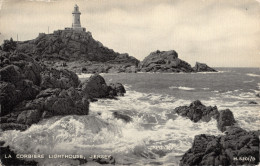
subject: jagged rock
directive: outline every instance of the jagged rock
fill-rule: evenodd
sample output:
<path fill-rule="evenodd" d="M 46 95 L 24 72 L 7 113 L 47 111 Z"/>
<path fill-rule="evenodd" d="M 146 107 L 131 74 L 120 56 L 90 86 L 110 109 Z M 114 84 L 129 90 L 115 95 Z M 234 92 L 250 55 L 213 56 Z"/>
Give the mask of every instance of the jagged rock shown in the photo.
<path fill-rule="evenodd" d="M 132 118 L 130 116 L 122 114 L 122 113 L 117 112 L 113 112 L 112 116 L 113 115 L 116 119 L 121 119 L 125 122 L 127 123 L 132 121 Z"/>
<path fill-rule="evenodd" d="M 11 111 L 14 106 L 15 105 L 21 101 L 21 91 L 15 89 L 15 87 L 12 83 L 4 82 L 1 81 L 0 84 L 0 96 L 1 112 L 1 116 L 5 115 L 11 112 Z"/>
<path fill-rule="evenodd" d="M 67 89 L 71 87 L 76 87 L 78 86 L 80 82 L 77 75 L 74 73 L 68 70 L 61 70 L 51 69 L 47 69 L 41 73 L 41 85 L 40 83 L 41 88 L 45 89 L 50 88 L 56 88 Z"/>
<path fill-rule="evenodd" d="M 23 79 L 23 80 L 20 81 L 16 83 L 16 89 L 21 91 L 22 97 L 21 95 L 23 101 L 24 100 L 30 100 L 35 98 L 40 91 L 40 86 L 39 88 L 36 84 L 35 86 L 32 81 Z"/>
<path fill-rule="evenodd" d="M 58 95 L 61 91 L 61 89 L 59 88 L 51 89 L 53 88 L 49 88 L 44 90 L 43 90 L 35 97 L 38 98 L 43 98 L 41 97 L 45 98 L 48 97 L 52 95 Z"/>
<path fill-rule="evenodd" d="M 109 87 L 107 86 L 105 81 L 104 78 L 97 74 L 94 74 L 96 75 L 92 75 L 90 78 L 86 79 L 82 84 L 81 82 L 80 88 L 82 89 L 82 93 L 85 94 L 89 94 L 87 95 L 91 98 L 101 98 L 108 97 L 109 95 Z"/>
<path fill-rule="evenodd" d="M 124 93 L 126 93 L 126 91 L 124 87 L 121 83 L 111 83 L 110 85 L 109 83 L 109 87 L 112 89 L 113 93 L 112 91 L 113 95 L 115 91 L 116 93 L 116 95 L 119 96 L 124 96 Z"/>
<path fill-rule="evenodd" d="M 195 67 L 193 67 L 194 71 L 199 72 L 217 72 L 215 69 L 211 68 L 205 64 L 203 63 L 196 62 Z"/>
<path fill-rule="evenodd" d="M 9 82 L 11 83 L 15 83 L 22 79 L 21 72 L 20 68 L 17 66 L 13 65 L 9 65 L 7 66 L 6 66 L 1 69 L 0 68 L 1 81 Z"/>
<path fill-rule="evenodd" d="M 188 117 L 191 121 L 196 122 L 197 122 L 200 120 L 205 121 L 207 122 L 211 120 L 211 118 L 218 119 L 219 113 L 216 106 L 212 107 L 211 106 L 205 107 L 207 106 L 203 105 L 198 99 L 190 104 L 190 106 L 181 106 L 174 109 L 173 113 L 177 113 L 177 114 L 182 116 L 184 117 Z"/>
<path fill-rule="evenodd" d="M 158 51 L 153 52 L 149 55 L 140 63 L 139 67 L 141 71 L 146 72 L 193 72 L 193 70 L 191 66 L 186 62 L 178 58 L 178 56 L 177 52 L 173 50 L 167 51 L 162 51 L 156 50 Z"/>
<path fill-rule="evenodd" d="M 223 132 L 225 131 L 227 127 L 232 126 L 236 123 L 236 122 L 234 118 L 233 113 L 228 109 L 224 110 L 219 111 L 219 117 L 217 121 L 218 121 L 217 126 L 219 130 Z"/>
<path fill-rule="evenodd" d="M 36 123 L 40 120 L 42 112 L 39 110 L 27 110 L 22 112 L 18 115 L 17 120 L 17 122 L 23 124 L 30 125 L 34 123 Z"/>
<path fill-rule="evenodd" d="M 81 93 L 72 87 L 71 88 L 67 90 L 63 90 L 57 95 L 54 94 L 46 98 L 44 105 L 44 108 L 45 110 L 50 112 L 54 115 L 87 115 L 89 111 L 89 105 L 88 98 L 82 96 Z"/>
<path fill-rule="evenodd" d="M 259 161 L 259 140 L 257 132 L 248 132 L 240 128 L 236 127 L 231 127 L 226 130 L 226 135 L 222 136 L 215 136 L 207 135 L 203 134 L 195 136 L 195 138 L 192 146 L 183 156 L 180 162 L 180 166 L 189 165 L 247 165 L 256 165 Z M 244 157 L 251 158 L 251 160 L 246 160 Z"/>

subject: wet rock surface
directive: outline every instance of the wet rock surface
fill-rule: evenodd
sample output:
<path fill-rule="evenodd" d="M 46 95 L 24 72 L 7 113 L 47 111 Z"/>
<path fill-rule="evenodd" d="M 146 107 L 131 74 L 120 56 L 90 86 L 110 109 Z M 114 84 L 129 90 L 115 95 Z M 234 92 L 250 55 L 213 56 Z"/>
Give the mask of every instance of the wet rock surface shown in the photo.
<path fill-rule="evenodd" d="M 185 166 L 188 165 L 212 165 L 216 166 L 221 165 L 255 165 L 259 163 L 259 132 L 246 131 L 238 127 L 231 127 L 226 130 L 226 134 L 222 136 L 215 136 L 203 134 L 195 136 L 195 138 L 192 146 L 183 156 L 179 164 Z"/>
<path fill-rule="evenodd" d="M 234 126 L 236 122 L 233 115 L 232 111 L 228 110 L 230 109 L 222 110 L 218 111 L 217 107 L 216 106 L 212 107 L 213 106 L 208 106 L 208 107 L 204 105 L 198 100 L 197 100 L 193 102 L 188 106 L 183 106 L 177 107 L 169 114 L 167 114 L 167 117 L 171 118 L 169 119 L 174 119 L 175 117 L 174 115 L 175 113 L 181 116 L 189 118 L 191 121 L 195 122 L 195 123 L 200 121 L 209 122 L 212 118 L 217 120 L 217 126 L 220 131 L 223 132 L 225 131 L 227 127 Z"/>
<path fill-rule="evenodd" d="M 201 121 L 199 120 L 205 121 L 207 122 L 211 120 L 211 118 L 217 119 L 219 118 L 219 114 L 218 110 L 216 106 L 213 107 L 209 106 L 207 107 L 204 105 L 198 100 L 197 100 L 193 102 L 188 106 L 182 106 L 175 108 L 173 112 L 175 113 L 175 112 L 179 115 L 189 118 L 191 121 L 196 122 Z"/>
<path fill-rule="evenodd" d="M 217 120 L 217 126 L 219 130 L 223 132 L 225 131 L 227 127 L 235 125 L 236 121 L 235 120 L 232 112 L 228 109 L 224 110 L 219 111 L 219 118 Z"/>
<path fill-rule="evenodd" d="M 119 112 L 113 112 L 113 114 L 112 114 L 116 119 L 120 119 L 127 123 L 132 121 L 133 119 L 129 116 Z"/>

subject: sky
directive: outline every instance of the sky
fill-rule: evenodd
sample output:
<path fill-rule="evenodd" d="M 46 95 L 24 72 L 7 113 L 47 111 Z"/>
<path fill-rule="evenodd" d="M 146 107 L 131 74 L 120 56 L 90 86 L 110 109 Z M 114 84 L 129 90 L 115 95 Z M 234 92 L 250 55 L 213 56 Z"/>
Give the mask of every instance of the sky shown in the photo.
<path fill-rule="evenodd" d="M 194 66 L 196 62 L 202 62 L 214 67 L 260 67 L 260 0 L 0 0 L 0 44 L 5 39 L 17 39 L 22 41 L 36 38 L 40 32 L 48 33 L 49 26 L 49 32 L 71 26 L 72 22 L 72 11 L 75 4 L 78 4 L 81 15 L 81 25 L 91 32 L 94 38 L 115 51 L 121 53 L 126 53 L 137 58 L 137 59 L 142 60 L 152 52 L 158 50 L 165 51 L 170 50 L 174 50 L 179 53 L 179 58 L 184 60 Z"/>

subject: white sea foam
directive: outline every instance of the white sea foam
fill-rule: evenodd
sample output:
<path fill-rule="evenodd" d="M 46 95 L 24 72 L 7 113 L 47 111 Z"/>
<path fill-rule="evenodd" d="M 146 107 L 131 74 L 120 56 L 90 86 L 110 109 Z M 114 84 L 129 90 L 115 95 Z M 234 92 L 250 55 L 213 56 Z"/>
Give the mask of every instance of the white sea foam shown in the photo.
<path fill-rule="evenodd" d="M 177 86 L 172 86 L 168 88 L 173 89 L 185 90 L 188 91 L 195 90 L 195 88 L 187 87 L 180 86 L 176 87 Z"/>
<path fill-rule="evenodd" d="M 167 162 L 172 162 L 169 158 L 182 155 L 191 147 L 195 135 L 204 134 L 218 135 L 222 134 L 217 128 L 217 124 L 216 120 L 212 120 L 208 123 L 204 122 L 195 123 L 186 118 L 176 115 L 176 120 L 169 119 L 166 115 L 178 106 L 189 105 L 192 101 L 188 100 L 178 99 L 177 97 L 164 94 L 144 93 L 133 91 L 130 86 L 126 86 L 127 92 L 124 97 L 120 97 L 116 100 L 100 99 L 96 102 L 90 104 L 90 115 L 86 116 L 75 116 L 55 117 L 41 121 L 40 123 L 33 125 L 27 130 L 23 132 L 12 130 L 4 131 L 0 140 L 4 140 L 9 145 L 18 153 L 69 154 L 82 154 L 85 156 L 96 154 L 109 154 L 116 158 L 117 164 L 121 165 L 129 163 L 132 165 L 143 165 L 149 161 L 159 161 L 167 165 Z M 259 106 L 253 105 L 248 105 L 245 101 L 252 98 L 253 93 L 243 93 L 238 90 L 225 93 L 217 93 L 220 94 L 201 101 L 205 105 L 217 106 L 219 110 L 229 108 L 233 113 L 239 125 L 243 128 L 253 130 L 257 129 L 260 122 L 259 111 Z M 52 163 L 60 165 L 64 162 L 73 165 L 80 165 L 76 161 L 68 160 L 58 161 L 53 160 L 37 160 L 42 165 L 48 165 Z M 113 111 L 117 111 L 132 118 L 132 122 L 126 123 L 120 119 L 116 119 L 113 115 Z M 166 157 L 160 157 L 150 149 L 157 146 L 165 146 Z M 239 97 L 239 100 L 233 101 L 234 97 Z"/>
<path fill-rule="evenodd" d="M 260 77 L 260 75 L 252 73 L 247 73 L 246 75 L 253 77 Z"/>
<path fill-rule="evenodd" d="M 79 79 L 88 78 L 92 75 L 94 74 L 90 74 L 82 73 L 81 74 L 77 74 L 79 78 Z"/>

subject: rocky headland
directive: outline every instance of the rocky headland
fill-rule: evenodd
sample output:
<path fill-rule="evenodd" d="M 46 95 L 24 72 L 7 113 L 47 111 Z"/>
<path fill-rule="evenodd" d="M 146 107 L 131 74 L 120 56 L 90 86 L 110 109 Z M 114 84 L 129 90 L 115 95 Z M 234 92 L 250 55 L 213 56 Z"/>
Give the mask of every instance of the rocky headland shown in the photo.
<path fill-rule="evenodd" d="M 39 61 L 49 67 L 52 67 L 56 69 L 67 69 L 76 73 L 119 73 L 124 72 L 128 73 L 145 72 L 216 72 L 216 70 L 209 67 L 205 64 L 197 62 L 194 68 L 188 63 L 178 58 L 177 52 L 173 50 L 167 51 L 160 51 L 158 50 L 149 54 L 142 62 L 131 56 L 126 53 L 121 54 L 116 52 L 112 49 L 107 48 L 100 42 L 93 38 L 90 32 L 67 30 L 58 30 L 51 34 L 40 33 L 38 37 L 32 40 L 15 42 L 12 40 L 5 40 L 3 44 L 0 48 L 4 51 L 11 51 L 19 53 L 23 53 L 28 55 L 37 61 Z"/>
<path fill-rule="evenodd" d="M 16 46 L 12 48 L 18 52 L 27 54 L 39 61 L 43 61 L 47 66 L 58 68 L 67 69 L 77 73 L 96 73 L 119 72 L 136 72 L 135 68 L 136 68 L 139 62 L 135 57 L 130 56 L 126 53 L 121 54 L 116 52 L 113 50 L 106 47 L 100 42 L 93 38 L 90 32 L 77 31 L 69 30 L 58 30 L 51 34 L 40 33 L 38 37 L 32 40 L 17 42 Z"/>

